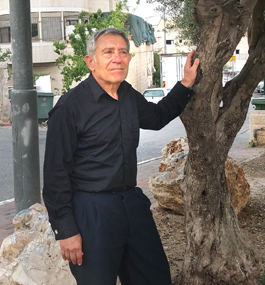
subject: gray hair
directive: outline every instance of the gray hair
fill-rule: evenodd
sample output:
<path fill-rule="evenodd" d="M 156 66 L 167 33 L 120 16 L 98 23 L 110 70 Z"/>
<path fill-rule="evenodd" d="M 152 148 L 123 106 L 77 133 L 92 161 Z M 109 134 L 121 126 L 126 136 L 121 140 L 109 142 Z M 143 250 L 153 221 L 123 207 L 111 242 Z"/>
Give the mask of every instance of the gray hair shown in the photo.
<path fill-rule="evenodd" d="M 127 36 L 124 31 L 118 29 L 112 28 L 107 28 L 100 30 L 95 32 L 95 33 L 90 36 L 87 42 L 87 54 L 95 58 L 95 53 L 97 45 L 96 46 L 97 39 L 101 36 L 109 34 L 118 35 L 119 35 L 125 40 L 127 47 L 129 53 L 130 48 L 130 44 Z"/>

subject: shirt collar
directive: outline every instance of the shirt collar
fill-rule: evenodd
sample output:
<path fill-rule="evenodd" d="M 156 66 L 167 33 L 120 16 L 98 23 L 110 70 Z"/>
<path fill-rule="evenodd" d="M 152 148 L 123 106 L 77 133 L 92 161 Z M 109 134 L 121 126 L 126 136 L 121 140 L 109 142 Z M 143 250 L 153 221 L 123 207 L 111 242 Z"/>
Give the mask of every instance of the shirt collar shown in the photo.
<path fill-rule="evenodd" d="M 107 94 L 107 93 L 97 82 L 94 78 L 92 74 L 93 73 L 90 73 L 88 78 L 88 82 L 91 88 L 92 93 L 95 100 L 97 102 L 102 94 Z"/>
<path fill-rule="evenodd" d="M 101 95 L 106 94 L 109 96 L 110 96 L 98 83 L 94 78 L 92 74 L 93 73 L 90 73 L 88 78 L 88 82 L 90 86 L 93 96 L 96 102 L 98 101 L 101 96 Z M 118 94 L 121 95 L 123 90 L 127 87 L 131 86 L 130 84 L 125 81 L 122 81 L 118 89 Z"/>

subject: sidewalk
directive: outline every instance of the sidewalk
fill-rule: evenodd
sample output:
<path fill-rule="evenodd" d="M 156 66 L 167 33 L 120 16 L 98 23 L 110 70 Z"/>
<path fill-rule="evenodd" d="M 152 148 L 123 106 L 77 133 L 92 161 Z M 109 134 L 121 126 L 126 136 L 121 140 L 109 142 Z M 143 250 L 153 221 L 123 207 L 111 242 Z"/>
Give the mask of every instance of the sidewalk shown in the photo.
<path fill-rule="evenodd" d="M 157 172 L 161 158 L 158 158 L 151 160 L 138 164 L 138 182 L 137 186 L 143 189 L 143 191 L 151 201 L 153 208 L 157 205 L 152 193 L 148 186 L 149 177 L 153 174 Z M 7 236 L 12 234 L 14 230 L 12 220 L 15 215 L 15 204 L 13 200 L 9 200 L 2 203 L 0 201 L 0 245 Z M 229 157 L 230 156 L 239 163 L 246 162 L 254 159 L 260 156 L 265 153 L 265 148 L 263 147 L 249 148 L 245 148 L 241 149 L 232 147 L 229 153 Z"/>

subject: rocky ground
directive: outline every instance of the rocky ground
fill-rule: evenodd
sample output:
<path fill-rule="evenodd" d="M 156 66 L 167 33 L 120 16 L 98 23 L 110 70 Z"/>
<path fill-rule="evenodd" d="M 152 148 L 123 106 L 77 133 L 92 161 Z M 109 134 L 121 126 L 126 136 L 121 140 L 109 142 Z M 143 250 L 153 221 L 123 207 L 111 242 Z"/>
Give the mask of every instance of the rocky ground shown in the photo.
<path fill-rule="evenodd" d="M 251 187 L 251 193 L 249 203 L 238 216 L 240 226 L 243 231 L 257 247 L 263 260 L 263 267 L 265 270 L 265 188 L 265 155 L 260 156 L 260 157 L 245 163 L 241 164 L 245 172 L 245 175 Z M 182 265 L 186 244 L 184 224 L 184 217 L 176 214 L 172 211 L 166 211 L 158 207 L 153 210 L 153 214 L 161 237 L 164 248 L 170 264 L 173 281 L 173 285 L 181 285 L 181 277 Z"/>

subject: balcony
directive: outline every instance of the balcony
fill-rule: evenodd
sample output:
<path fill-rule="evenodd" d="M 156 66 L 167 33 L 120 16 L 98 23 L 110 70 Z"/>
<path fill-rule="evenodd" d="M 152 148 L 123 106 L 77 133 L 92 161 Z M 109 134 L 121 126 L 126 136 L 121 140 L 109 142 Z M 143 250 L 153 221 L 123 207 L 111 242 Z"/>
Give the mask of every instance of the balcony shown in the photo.
<path fill-rule="evenodd" d="M 67 42 L 68 36 L 72 31 L 74 29 L 74 25 L 78 23 L 78 12 L 68 12 L 51 12 L 31 13 L 32 42 L 33 54 L 33 63 L 42 63 L 55 62 L 58 55 L 54 52 L 53 40 L 62 41 Z M 11 49 L 10 19 L 5 15 L 0 17 L 0 45 L 3 51 L 7 49 Z"/>

